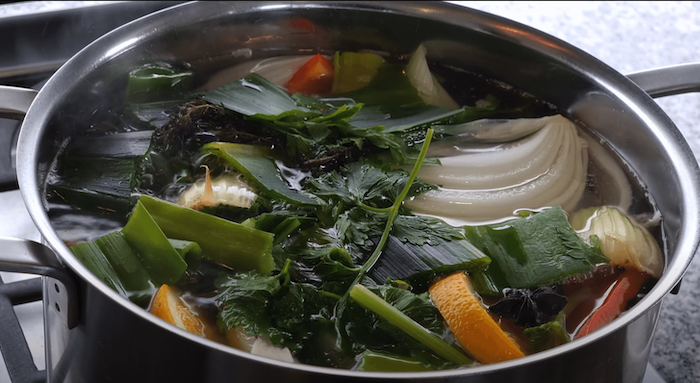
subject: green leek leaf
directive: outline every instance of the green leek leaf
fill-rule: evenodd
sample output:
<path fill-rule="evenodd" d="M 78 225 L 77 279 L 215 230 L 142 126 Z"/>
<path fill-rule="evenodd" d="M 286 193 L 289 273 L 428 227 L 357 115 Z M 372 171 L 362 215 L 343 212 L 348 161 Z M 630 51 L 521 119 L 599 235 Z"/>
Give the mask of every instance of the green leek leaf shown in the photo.
<path fill-rule="evenodd" d="M 365 129 L 376 126 L 384 126 L 383 132 L 387 133 L 400 132 L 429 127 L 434 124 L 451 124 L 458 121 L 462 121 L 466 113 L 464 109 L 449 110 L 441 107 L 429 105 L 425 105 L 417 108 L 412 108 L 406 111 L 403 116 L 398 116 L 386 113 L 376 107 L 364 107 L 349 121 L 353 128 L 358 129 Z"/>
<path fill-rule="evenodd" d="M 276 86 L 257 74 L 250 74 L 244 78 L 215 89 L 207 91 L 201 93 L 202 98 L 206 101 L 226 108 L 246 116 L 255 116 L 259 118 L 272 121 L 291 116 L 297 116 L 314 117 L 322 114 L 300 105 L 282 89 Z"/>
<path fill-rule="evenodd" d="M 173 98 L 191 90 L 194 76 L 193 72 L 189 70 L 177 70 L 165 64 L 148 64 L 130 72 L 127 85 L 127 100 L 130 102 L 147 102 Z"/>
<path fill-rule="evenodd" d="M 274 266 L 274 262 L 272 258 L 273 234 L 262 231 L 211 215 L 176 205 L 165 201 L 142 195 L 139 200 L 168 238 L 197 242 L 202 249 L 203 255 L 213 260 L 227 265 L 239 271 L 255 270 L 264 275 L 268 274 Z"/>
<path fill-rule="evenodd" d="M 87 136 L 77 136 L 71 143 L 67 150 L 67 154 L 88 157 L 127 158 L 143 157 L 148 154 L 151 147 L 152 141 L 153 131 L 149 130 L 111 134 L 97 137 Z"/>
<path fill-rule="evenodd" d="M 143 160 L 138 158 L 127 159 L 66 156 L 62 162 L 60 171 L 61 177 L 49 184 L 48 188 L 51 194 L 57 196 L 66 202 L 84 209 L 98 209 L 103 211 L 129 211 L 135 202 L 132 195 L 139 184 L 143 169 Z"/>
<path fill-rule="evenodd" d="M 428 283 L 436 277 L 443 276 L 458 271 L 466 271 L 473 272 L 486 269 L 491 261 L 485 254 L 475 247 L 459 232 L 440 220 L 417 216 L 410 216 L 398 215 L 394 223 L 394 228 L 381 256 L 369 273 L 374 281 L 383 281 L 388 278 L 405 280 L 415 284 L 423 284 Z"/>
<path fill-rule="evenodd" d="M 395 372 L 424 371 L 429 371 L 431 370 L 418 361 L 410 358 L 393 355 L 383 352 L 379 352 L 371 350 L 366 350 L 361 354 L 360 361 L 355 370 L 362 371 L 372 371 Z"/>
<path fill-rule="evenodd" d="M 201 260 L 202 256 L 202 250 L 198 243 L 191 241 L 182 240 L 174 239 L 168 239 L 170 243 L 173 247 L 180 255 L 186 262 L 190 268 L 196 268 L 199 264 Z"/>
<path fill-rule="evenodd" d="M 555 320 L 535 327 L 528 328 L 523 331 L 523 337 L 528 341 L 528 348 L 531 353 L 540 352 L 567 343 L 571 340 L 566 330 L 559 321 Z"/>
<path fill-rule="evenodd" d="M 465 233 L 468 240 L 493 260 L 483 275 L 475 274 L 474 285 L 479 294 L 489 296 L 500 296 L 503 288 L 519 288 L 532 289 L 542 285 L 554 283 L 568 276 L 589 271 L 592 265 L 599 263 L 607 263 L 608 259 L 597 248 L 586 245 L 568 223 L 566 213 L 559 207 L 553 207 L 523 218 L 519 218 L 496 224 L 479 226 L 465 226 Z"/>
<path fill-rule="evenodd" d="M 152 287 L 147 272 L 139 258 L 134 252 L 125 239 L 121 231 L 115 231 L 97 239 L 94 241 L 106 257 L 119 277 L 126 290 L 130 292 L 142 291 Z"/>
<path fill-rule="evenodd" d="M 125 239 L 140 258 L 153 282 L 157 285 L 167 284 L 171 285 L 177 282 L 187 269 L 187 264 L 169 242 L 166 236 L 141 201 L 139 201 L 122 231 Z"/>
<path fill-rule="evenodd" d="M 258 188 L 275 197 L 281 198 L 290 202 L 305 205 L 317 205 L 320 203 L 310 196 L 305 195 L 293 189 L 281 178 L 279 170 L 275 164 L 274 160 L 269 157 L 271 154 L 269 149 L 259 146 L 248 145 L 219 142 L 215 142 L 204 145 L 201 150 L 206 153 L 213 154 L 223 159 L 243 175 Z"/>
<path fill-rule="evenodd" d="M 171 120 L 170 112 L 189 101 L 186 99 L 176 99 L 174 100 L 160 101 L 145 103 L 132 103 L 127 106 L 128 110 L 139 120 L 149 124 L 156 128 L 160 128 Z"/>
<path fill-rule="evenodd" d="M 108 286 L 121 295 L 126 297 L 127 293 L 116 272 L 104 254 L 94 242 L 83 242 L 70 247 L 71 252 L 98 278 L 104 282 Z"/>

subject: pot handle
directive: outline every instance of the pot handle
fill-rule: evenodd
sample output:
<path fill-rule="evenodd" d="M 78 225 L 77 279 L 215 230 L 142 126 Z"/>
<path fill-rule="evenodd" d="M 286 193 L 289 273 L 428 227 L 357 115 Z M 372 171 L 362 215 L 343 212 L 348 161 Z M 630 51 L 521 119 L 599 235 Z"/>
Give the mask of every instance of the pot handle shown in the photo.
<path fill-rule="evenodd" d="M 627 75 L 628 78 L 634 82 L 654 98 L 693 92 L 700 92 L 700 63 L 689 63 L 636 72 Z"/>
<path fill-rule="evenodd" d="M 8 86 L 0 86 L 0 118 L 8 118 L 18 120 L 22 120 L 26 114 L 38 91 L 33 89 Z"/>
<path fill-rule="evenodd" d="M 78 325 L 78 296 L 77 287 L 73 278 L 61 264 L 53 251 L 48 247 L 33 241 L 11 238 L 0 238 L 0 247 L 3 251 L 0 255 L 0 270 L 4 271 L 35 274 L 46 276 L 54 279 L 53 284 L 44 290 L 49 294 L 43 297 L 53 304 L 52 307 L 70 330 Z"/>
<path fill-rule="evenodd" d="M 70 330 L 78 324 L 78 311 L 77 288 L 73 278 L 60 263 L 51 249 L 37 242 L 26 240 L 10 238 L 0 238 L 0 248 L 4 250 L 0 256 L 0 270 L 4 271 L 35 274 L 46 276 L 55 279 L 53 286 L 44 290 L 49 294 L 43 298 L 53 303 L 53 308 Z M 0 118 L 9 118 L 19 120 L 23 119 L 38 92 L 34 89 L 6 86 L 0 86 Z"/>
<path fill-rule="evenodd" d="M 641 71 L 627 74 L 628 78 L 635 83 L 652 97 L 656 98 L 694 92 L 700 92 L 700 63 L 688 63 Z M 676 295 L 679 291 L 682 280 L 682 278 L 670 292 Z"/>

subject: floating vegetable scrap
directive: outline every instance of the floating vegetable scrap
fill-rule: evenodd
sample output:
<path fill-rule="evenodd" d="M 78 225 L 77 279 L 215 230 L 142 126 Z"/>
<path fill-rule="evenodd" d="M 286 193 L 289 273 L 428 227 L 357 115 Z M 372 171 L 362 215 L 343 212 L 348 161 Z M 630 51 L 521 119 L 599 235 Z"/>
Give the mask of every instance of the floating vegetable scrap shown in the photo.
<path fill-rule="evenodd" d="M 504 289 L 504 297 L 494 304 L 489 306 L 489 311 L 499 315 L 504 318 L 514 318 L 514 323 L 519 326 L 530 327 L 541 325 L 549 321 L 561 311 L 565 306 L 567 302 L 567 297 L 559 293 L 551 286 L 540 286 L 534 290 L 524 289 Z"/>
<path fill-rule="evenodd" d="M 658 228 L 627 216 L 635 185 L 614 156 L 549 104 L 532 99 L 471 74 L 429 62 L 431 43 L 425 42 L 404 61 L 370 52 L 337 52 L 333 54 L 262 59 L 240 64 L 207 78 L 199 89 L 193 89 L 195 76 L 186 64 L 153 63 L 133 70 L 128 81 L 125 111 L 97 124 L 105 134 L 92 133 L 65 143 L 47 188 L 59 229 L 68 222 L 83 222 L 92 229 L 70 250 L 108 287 L 165 320 L 195 334 L 256 354 L 282 361 L 367 371 L 420 371 L 468 367 L 511 360 L 557 346 L 590 333 L 620 316 L 663 271 L 663 255 L 654 235 Z M 635 212 L 653 212 L 653 205 L 636 198 Z M 96 213 L 96 224 L 89 224 L 84 213 Z M 69 205 L 78 212 L 53 208 Z M 322 33 L 316 25 L 306 33 Z"/>

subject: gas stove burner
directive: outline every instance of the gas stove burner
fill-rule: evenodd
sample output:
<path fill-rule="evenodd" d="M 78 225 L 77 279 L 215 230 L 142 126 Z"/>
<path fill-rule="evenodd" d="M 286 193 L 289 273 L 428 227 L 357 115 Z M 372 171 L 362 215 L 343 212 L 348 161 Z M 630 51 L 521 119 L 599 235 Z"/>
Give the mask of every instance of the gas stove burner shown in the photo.
<path fill-rule="evenodd" d="M 42 383 L 47 381 L 45 370 L 38 368 L 33 360 L 32 350 L 37 348 L 37 342 L 43 342 L 43 337 L 37 337 L 36 331 L 43 331 L 43 321 L 41 301 L 42 297 L 42 283 L 41 278 L 35 277 L 28 279 L 22 279 L 6 284 L 0 276 L 0 327 L 4 331 L 0 331 L 0 348 L 3 352 L 6 367 L 4 371 L 12 382 Z M 24 335 L 27 329 L 31 331 L 32 347 L 31 349 Z M 23 311 L 15 314 L 15 306 L 24 305 L 29 303 L 34 303 L 31 307 L 25 306 Z M 26 330 L 20 324 L 20 317 L 22 317 Z M 2 375 L 0 373 L 0 380 L 4 381 Z"/>

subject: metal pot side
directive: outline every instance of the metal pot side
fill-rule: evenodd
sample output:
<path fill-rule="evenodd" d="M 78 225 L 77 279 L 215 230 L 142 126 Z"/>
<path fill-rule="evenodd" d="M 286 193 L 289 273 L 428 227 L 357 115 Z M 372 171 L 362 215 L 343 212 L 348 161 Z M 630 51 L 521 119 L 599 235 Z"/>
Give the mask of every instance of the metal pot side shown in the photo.
<path fill-rule="evenodd" d="M 374 380 L 464 382 L 526 381 L 549 382 L 640 382 L 643 376 L 663 298 L 680 280 L 698 245 L 698 167 L 683 137 L 654 101 L 630 80 L 580 50 L 528 27 L 477 11 L 441 3 L 318 2 L 197 2 L 175 7 L 147 16 L 105 35 L 72 58 L 45 85 L 32 104 L 23 123 L 18 144 L 18 179 L 27 207 L 42 235 L 78 283 L 79 325 L 69 330 L 54 303 L 45 298 L 47 365 L 51 382 L 113 382 L 182 381 L 213 382 L 279 380 L 302 382 Z M 430 59 L 497 79 L 556 105 L 563 112 L 604 139 L 627 160 L 635 173 L 646 183 L 664 217 L 664 234 L 668 241 L 666 274 L 645 298 L 621 318 L 593 334 L 563 346 L 514 361 L 471 369 L 406 374 L 392 373 L 364 373 L 282 363 L 255 356 L 191 335 L 166 323 L 125 300 L 105 286 L 74 258 L 48 220 L 43 194 L 46 175 L 61 142 L 87 121 L 98 121 L 107 106 L 119 107 L 128 69 L 134 65 L 155 59 L 182 60 L 191 63 L 195 72 L 205 75 L 244 60 L 309 51 L 331 53 L 337 50 L 369 49 L 399 55 L 410 53 L 420 42 L 426 44 Z M 317 25 L 314 31 L 295 30 L 288 21 L 301 16 Z M 44 291 L 51 291 L 54 280 L 47 278 Z"/>

